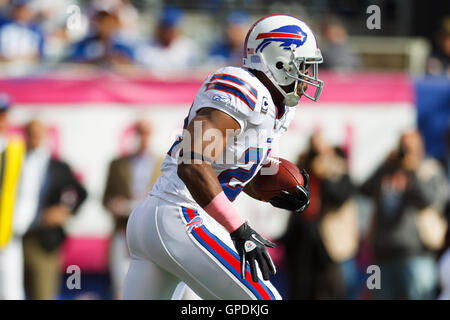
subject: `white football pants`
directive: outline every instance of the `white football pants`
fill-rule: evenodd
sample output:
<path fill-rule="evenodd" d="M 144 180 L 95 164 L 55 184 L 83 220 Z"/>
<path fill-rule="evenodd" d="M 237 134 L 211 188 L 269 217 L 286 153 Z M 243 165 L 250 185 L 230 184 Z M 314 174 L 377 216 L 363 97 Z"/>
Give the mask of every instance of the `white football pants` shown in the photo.
<path fill-rule="evenodd" d="M 256 299 L 281 299 L 280 295 L 270 282 L 262 280 L 261 274 L 259 269 L 259 279 L 257 283 L 252 282 L 249 268 L 247 265 L 246 279 L 242 279 L 240 272 L 240 260 L 228 233 L 222 226 L 203 211 L 199 212 L 191 208 L 185 208 L 154 196 L 148 196 L 145 200 L 135 209 L 128 220 L 127 231 L 127 240 L 132 260 L 123 286 L 122 299 L 162 299 L 181 298 L 175 290 L 180 281 L 185 282 L 201 299 L 224 299 L 233 300 Z"/>

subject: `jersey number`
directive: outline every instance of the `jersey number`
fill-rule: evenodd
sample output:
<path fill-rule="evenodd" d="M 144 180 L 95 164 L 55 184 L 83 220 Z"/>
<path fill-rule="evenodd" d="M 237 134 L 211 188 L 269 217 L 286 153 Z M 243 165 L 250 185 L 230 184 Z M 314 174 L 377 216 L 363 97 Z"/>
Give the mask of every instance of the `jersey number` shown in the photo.
<path fill-rule="evenodd" d="M 218 179 L 226 196 L 227 196 L 230 201 L 234 201 L 238 195 L 244 188 L 246 182 L 252 178 L 261 161 L 265 161 L 270 151 L 270 148 L 263 159 L 262 155 L 263 149 L 257 148 L 248 148 L 244 153 L 243 157 L 245 162 L 254 161 L 254 163 L 250 169 L 246 170 L 241 168 L 233 169 L 229 169 L 224 171 L 219 174 Z M 232 179 L 238 182 L 233 186 L 229 185 Z"/>

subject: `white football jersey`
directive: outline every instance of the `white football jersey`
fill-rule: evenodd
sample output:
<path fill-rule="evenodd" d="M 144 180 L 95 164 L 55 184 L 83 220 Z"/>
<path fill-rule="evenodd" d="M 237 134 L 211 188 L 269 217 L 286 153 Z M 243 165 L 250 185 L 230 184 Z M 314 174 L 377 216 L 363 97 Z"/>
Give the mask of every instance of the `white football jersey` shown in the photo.
<path fill-rule="evenodd" d="M 184 129 L 202 108 L 215 108 L 229 115 L 239 123 L 240 129 L 233 137 L 228 139 L 226 147 L 221 158 L 217 159 L 212 165 L 225 194 L 230 201 L 234 201 L 244 187 L 257 173 L 265 162 L 271 150 L 271 146 L 274 141 L 281 133 L 285 132 L 294 116 L 295 108 L 280 106 L 284 111 L 279 113 L 273 102 L 268 89 L 252 74 L 244 68 L 234 67 L 224 67 L 207 77 L 197 94 L 184 123 Z M 179 136 L 170 149 L 161 167 L 162 175 L 156 183 L 150 194 L 154 195 L 182 206 L 199 208 L 186 186 L 177 174 L 178 159 L 183 137 Z"/>

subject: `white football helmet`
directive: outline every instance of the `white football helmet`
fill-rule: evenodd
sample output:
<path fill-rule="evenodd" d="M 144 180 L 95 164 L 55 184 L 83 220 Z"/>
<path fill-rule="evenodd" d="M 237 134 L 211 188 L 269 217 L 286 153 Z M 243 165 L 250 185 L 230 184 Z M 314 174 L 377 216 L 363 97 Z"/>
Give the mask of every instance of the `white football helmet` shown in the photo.
<path fill-rule="evenodd" d="M 244 51 L 243 66 L 250 69 L 255 69 L 264 72 L 285 98 L 284 103 L 289 106 L 296 106 L 300 99 L 297 91 L 299 84 L 302 94 L 312 100 L 317 101 L 322 91 L 323 85 L 323 81 L 318 79 L 318 64 L 322 63 L 323 59 L 314 34 L 312 31 L 304 22 L 293 16 L 282 14 L 278 14 L 265 17 L 257 21 L 250 29 L 247 35 L 244 45 Z M 316 88 L 315 93 L 311 95 L 306 93 L 303 87 L 303 83 Z M 295 82 L 292 92 L 287 92 L 280 87 L 287 86 Z"/>

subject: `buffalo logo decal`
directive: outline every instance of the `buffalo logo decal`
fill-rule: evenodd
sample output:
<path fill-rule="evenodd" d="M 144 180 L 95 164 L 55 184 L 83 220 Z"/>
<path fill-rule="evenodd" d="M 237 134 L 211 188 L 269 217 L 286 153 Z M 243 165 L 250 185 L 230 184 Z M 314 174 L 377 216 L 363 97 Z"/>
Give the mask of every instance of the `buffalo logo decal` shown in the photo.
<path fill-rule="evenodd" d="M 187 230 L 189 232 L 191 232 L 193 228 L 194 229 L 203 225 L 203 219 L 201 217 L 197 216 L 195 216 L 191 221 L 186 224 Z"/>
<path fill-rule="evenodd" d="M 299 26 L 295 25 L 288 25 L 273 30 L 269 32 L 265 33 L 260 33 L 256 38 L 256 40 L 264 39 L 258 46 L 255 51 L 257 52 L 261 51 L 262 52 L 266 46 L 273 42 L 281 42 L 280 47 L 288 51 L 292 45 L 299 47 L 303 45 L 307 39 L 307 35 Z"/>

